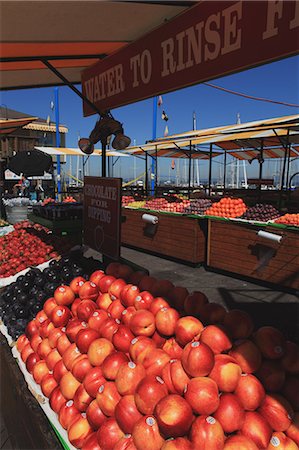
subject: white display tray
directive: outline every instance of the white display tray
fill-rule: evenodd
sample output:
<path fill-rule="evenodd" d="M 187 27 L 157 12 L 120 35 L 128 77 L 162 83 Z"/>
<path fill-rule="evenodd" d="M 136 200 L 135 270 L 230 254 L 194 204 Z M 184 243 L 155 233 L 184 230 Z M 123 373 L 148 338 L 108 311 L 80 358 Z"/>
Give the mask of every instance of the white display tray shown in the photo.
<path fill-rule="evenodd" d="M 8 226 L 1 227 L 0 230 L 0 237 L 5 235 L 13 231 L 14 231 L 14 229 L 13 225 L 6 225 Z"/>
<path fill-rule="evenodd" d="M 44 396 L 39 385 L 35 382 L 31 374 L 27 371 L 26 366 L 22 360 L 19 352 L 16 347 L 16 343 L 11 337 L 8 333 L 7 328 L 0 320 L 0 332 L 3 334 L 11 348 L 12 354 L 16 360 L 21 371 L 27 384 L 28 388 L 37 401 L 47 417 L 53 428 L 55 428 L 64 442 L 65 447 L 71 450 L 76 450 L 76 447 L 72 446 L 69 442 L 67 432 L 61 425 L 55 412 L 51 409 L 48 398 Z"/>

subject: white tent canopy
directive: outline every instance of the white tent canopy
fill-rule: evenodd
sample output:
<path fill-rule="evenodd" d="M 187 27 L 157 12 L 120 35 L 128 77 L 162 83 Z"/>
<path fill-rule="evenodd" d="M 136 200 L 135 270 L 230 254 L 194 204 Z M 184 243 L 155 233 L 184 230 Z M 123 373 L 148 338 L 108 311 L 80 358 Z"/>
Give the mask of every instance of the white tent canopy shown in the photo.
<path fill-rule="evenodd" d="M 35 149 L 39 150 L 52 156 L 60 156 L 64 155 L 71 156 L 80 156 L 84 157 L 91 156 L 101 156 L 103 151 L 99 149 L 95 149 L 93 153 L 91 155 L 87 155 L 83 153 L 80 149 L 76 148 L 46 147 L 42 147 L 36 146 Z M 122 152 L 118 152 L 113 150 L 106 150 L 106 156 L 115 157 L 128 157 L 129 155 Z"/>

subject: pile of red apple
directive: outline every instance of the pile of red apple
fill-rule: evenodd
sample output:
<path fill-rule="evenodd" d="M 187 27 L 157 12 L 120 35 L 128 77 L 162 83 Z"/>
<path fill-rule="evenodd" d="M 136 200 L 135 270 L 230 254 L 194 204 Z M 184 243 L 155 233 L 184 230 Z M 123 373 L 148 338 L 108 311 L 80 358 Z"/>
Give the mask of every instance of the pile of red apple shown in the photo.
<path fill-rule="evenodd" d="M 0 278 L 9 277 L 31 266 L 36 266 L 57 257 L 70 249 L 71 244 L 66 238 L 57 236 L 50 234 L 48 229 L 40 225 L 35 224 L 30 226 L 25 223 L 25 225 L 15 224 L 15 230 L 9 233 L 4 236 L 0 237 Z"/>
<path fill-rule="evenodd" d="M 56 203 L 56 200 L 54 198 L 48 197 L 49 198 L 45 198 L 42 203 L 42 206 L 44 206 L 51 203 Z"/>
<path fill-rule="evenodd" d="M 31 229 L 38 231 L 36 232 L 41 232 L 41 231 L 46 233 L 49 234 L 51 233 L 51 230 L 49 229 L 48 228 L 36 223 L 34 223 L 28 220 L 23 220 L 25 221 L 16 222 L 18 223 L 14 224 L 14 229 L 17 230 L 26 229 L 24 230 Z"/>
<path fill-rule="evenodd" d="M 170 212 L 174 212 L 183 213 L 185 210 L 190 204 L 190 200 L 186 199 L 181 200 L 177 198 L 177 201 L 170 201 L 170 202 L 165 198 L 161 197 L 163 198 L 154 198 L 146 202 L 145 207 L 146 208 L 153 210 L 157 210 Z"/>
<path fill-rule="evenodd" d="M 70 196 L 68 196 L 63 199 L 63 203 L 76 203 L 77 201 L 74 197 Z"/>
<path fill-rule="evenodd" d="M 220 304 L 210 303 L 202 292 L 189 293 L 184 287 L 175 286 L 167 280 L 157 280 L 141 272 L 134 272 L 127 266 L 112 262 L 104 273 L 101 269 L 93 273 L 88 281 L 80 277 L 75 278 L 70 284 L 58 287 L 34 320 L 28 323 L 25 334 L 18 339 L 17 347 L 27 368 L 57 414 L 60 423 L 67 431 L 71 444 L 84 450 L 194 450 L 199 449 L 216 450 L 299 449 L 299 347 L 286 339 L 278 329 L 266 326 L 255 331 L 250 315 L 240 310 L 226 311 Z"/>
<path fill-rule="evenodd" d="M 133 196 L 122 196 L 122 206 L 127 206 L 127 205 L 135 200 Z"/>

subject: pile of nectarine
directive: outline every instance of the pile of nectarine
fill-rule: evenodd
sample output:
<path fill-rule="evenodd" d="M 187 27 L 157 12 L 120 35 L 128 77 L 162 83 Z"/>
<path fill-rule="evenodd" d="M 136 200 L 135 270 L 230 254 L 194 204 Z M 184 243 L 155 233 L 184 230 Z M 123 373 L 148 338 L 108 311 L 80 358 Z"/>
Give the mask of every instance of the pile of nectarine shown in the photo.
<path fill-rule="evenodd" d="M 270 326 L 265 326 L 255 330 L 252 320 L 246 312 L 238 310 L 227 311 L 220 304 L 210 303 L 202 292 L 189 293 L 184 287 L 175 286 L 167 280 L 158 280 L 141 272 L 133 272 L 130 267 L 112 262 L 105 271 L 99 270 L 93 273 L 88 281 L 79 276 L 69 284 L 58 287 L 35 318 L 27 326 L 25 334 L 20 337 L 16 344 L 27 369 L 46 396 L 60 423 L 67 431 L 71 444 L 84 450 L 191 450 L 201 449 L 214 450 L 299 449 L 299 346 L 287 340 L 279 330 Z"/>

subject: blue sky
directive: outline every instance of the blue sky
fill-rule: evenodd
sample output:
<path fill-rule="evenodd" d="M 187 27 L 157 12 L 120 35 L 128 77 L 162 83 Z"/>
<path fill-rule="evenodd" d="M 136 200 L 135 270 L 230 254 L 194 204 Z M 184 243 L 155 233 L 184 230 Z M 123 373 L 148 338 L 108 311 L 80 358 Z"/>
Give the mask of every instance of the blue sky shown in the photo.
<path fill-rule="evenodd" d="M 217 90 L 202 84 L 163 95 L 163 106 L 158 108 L 157 129 L 157 137 L 163 136 L 165 123 L 160 117 L 163 108 L 166 112 L 169 118 L 168 122 L 169 134 L 187 131 L 192 129 L 192 113 L 196 112 L 198 129 L 235 123 L 238 112 L 242 122 L 299 113 L 299 108 L 290 107 L 247 99 Z M 213 84 L 249 95 L 271 99 L 295 104 L 299 104 L 299 56 L 296 56 L 211 81 Z M 67 147 L 77 147 L 78 136 L 88 136 L 98 117 L 83 118 L 81 99 L 67 87 L 59 87 L 60 121 L 70 129 L 67 138 Z M 115 118 L 124 124 L 125 134 L 131 137 L 132 143 L 142 144 L 147 140 L 152 138 L 152 98 L 111 111 Z M 50 103 L 54 98 L 54 88 L 41 88 L 37 89 L 1 92 L 1 104 L 13 109 L 44 118 L 50 115 L 51 120 L 55 120 L 54 112 L 50 110 Z M 133 165 L 131 158 L 122 158 L 115 166 L 114 175 L 126 178 L 141 173 L 144 169 L 143 163 L 139 160 Z M 164 158 L 159 163 L 159 171 L 160 175 L 168 178 L 169 172 L 174 178 L 175 172 L 170 170 L 171 160 Z M 100 158 L 93 157 L 90 166 L 90 175 L 100 175 Z M 200 163 L 200 176 L 205 179 L 207 175 L 207 163 Z M 255 176 L 257 169 L 257 164 L 253 164 L 248 169 L 248 175 Z M 213 176 L 217 178 L 219 174 L 219 163 L 214 164 Z M 265 163 L 265 170 L 270 174 L 274 169 L 274 165 Z"/>

